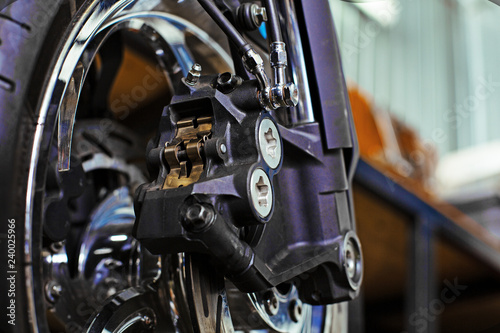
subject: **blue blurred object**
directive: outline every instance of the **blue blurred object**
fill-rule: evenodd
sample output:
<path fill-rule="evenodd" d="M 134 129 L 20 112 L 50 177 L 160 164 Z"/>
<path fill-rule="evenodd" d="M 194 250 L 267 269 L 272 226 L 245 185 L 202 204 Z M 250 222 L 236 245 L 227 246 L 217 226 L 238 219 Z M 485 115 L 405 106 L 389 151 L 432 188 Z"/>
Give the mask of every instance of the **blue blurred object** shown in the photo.
<path fill-rule="evenodd" d="M 265 22 L 264 24 L 263 22 L 259 28 L 259 31 L 265 40 L 266 38 L 267 40 L 267 34 Z"/>

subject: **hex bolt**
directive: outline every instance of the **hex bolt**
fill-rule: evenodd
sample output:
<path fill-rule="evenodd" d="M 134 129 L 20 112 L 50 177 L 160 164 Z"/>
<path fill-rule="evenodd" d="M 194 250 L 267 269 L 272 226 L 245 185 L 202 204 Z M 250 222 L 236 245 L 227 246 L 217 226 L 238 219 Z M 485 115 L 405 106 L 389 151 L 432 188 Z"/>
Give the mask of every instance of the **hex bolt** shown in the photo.
<path fill-rule="evenodd" d="M 289 305 L 289 314 L 291 318 L 294 322 L 299 322 L 302 318 L 302 303 L 300 300 L 296 299 L 295 299 L 291 301 Z"/>
<path fill-rule="evenodd" d="M 264 297 L 263 301 L 266 312 L 269 316 L 273 316 L 277 314 L 279 310 L 279 301 L 274 292 L 270 291 L 264 295 Z"/>
<path fill-rule="evenodd" d="M 191 86 L 196 84 L 198 81 L 201 75 L 202 67 L 198 63 L 194 63 L 192 67 L 187 76 L 185 80 L 186 84 L 191 85 Z"/>
<path fill-rule="evenodd" d="M 45 291 L 46 297 L 49 302 L 53 304 L 59 299 L 62 294 L 62 287 L 58 282 L 51 280 L 45 286 Z"/>
<path fill-rule="evenodd" d="M 284 102 L 285 102 L 287 106 L 292 107 L 297 105 L 299 100 L 298 90 L 297 86 L 293 83 L 287 83 L 283 88 L 283 94 Z"/>
<path fill-rule="evenodd" d="M 267 21 L 267 15 L 266 8 L 264 7 L 259 6 L 256 4 L 252 4 L 251 9 L 251 16 L 256 26 L 259 27 L 263 22 Z"/>
<path fill-rule="evenodd" d="M 184 225 L 187 230 L 193 232 L 198 232 L 202 231 L 210 226 L 214 222 L 215 216 L 215 212 L 212 206 L 204 204 L 195 203 L 187 208 L 185 215 L 184 221 Z"/>
<path fill-rule="evenodd" d="M 261 122 L 258 129 L 259 133 L 258 137 L 259 139 L 259 146 L 261 154 L 264 160 L 272 169 L 276 169 L 280 164 L 282 152 L 280 135 L 276 126 L 272 120 L 268 118 L 264 118 Z"/>

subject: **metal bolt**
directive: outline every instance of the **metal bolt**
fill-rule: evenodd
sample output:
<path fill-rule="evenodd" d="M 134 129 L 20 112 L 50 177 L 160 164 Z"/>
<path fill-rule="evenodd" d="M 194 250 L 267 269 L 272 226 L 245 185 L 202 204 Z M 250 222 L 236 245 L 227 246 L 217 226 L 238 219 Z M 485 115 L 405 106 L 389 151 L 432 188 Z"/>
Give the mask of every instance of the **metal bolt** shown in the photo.
<path fill-rule="evenodd" d="M 225 154 L 227 152 L 227 148 L 225 144 L 223 142 L 220 146 L 220 150 L 222 154 Z"/>
<path fill-rule="evenodd" d="M 261 7 L 256 4 L 253 4 L 251 7 L 251 14 L 252 18 L 258 28 L 263 22 L 267 21 L 267 13 L 265 7 Z"/>
<path fill-rule="evenodd" d="M 352 279 L 355 275 L 356 271 L 356 267 L 355 256 L 352 251 L 352 249 L 348 248 L 345 253 L 345 261 L 346 271 L 350 279 L 351 278 Z"/>
<path fill-rule="evenodd" d="M 142 320 L 144 323 L 147 329 L 149 329 L 149 330 L 154 328 L 154 321 L 149 316 L 145 315 L 142 318 Z"/>
<path fill-rule="evenodd" d="M 287 106 L 291 107 L 297 105 L 299 100 L 298 90 L 297 86 L 293 83 L 289 83 L 283 87 L 283 97 L 285 102 Z"/>
<path fill-rule="evenodd" d="M 345 235 L 344 244 L 344 267 L 346 276 L 350 286 L 354 290 L 358 289 L 361 283 L 363 274 L 363 270 L 361 248 L 358 239 L 354 232 L 350 232 Z"/>
<path fill-rule="evenodd" d="M 201 231 L 211 225 L 214 221 L 215 213 L 212 207 L 208 205 L 204 205 L 196 203 L 187 208 L 184 221 L 186 229 L 193 232 Z"/>
<path fill-rule="evenodd" d="M 291 301 L 289 307 L 289 312 L 291 319 L 295 322 L 299 322 L 302 318 L 302 303 L 300 300 L 296 299 L 295 299 Z"/>
<path fill-rule="evenodd" d="M 264 295 L 264 306 L 266 311 L 268 315 L 273 316 L 277 314 L 279 310 L 279 301 L 274 292 L 270 291 Z"/>
<path fill-rule="evenodd" d="M 62 294 L 62 287 L 58 282 L 51 280 L 45 285 L 45 289 L 46 297 L 49 302 L 54 303 L 59 299 Z"/>
<path fill-rule="evenodd" d="M 194 63 L 192 67 L 187 76 L 185 82 L 190 85 L 193 85 L 198 82 L 199 79 L 201 75 L 202 67 L 198 63 Z"/>

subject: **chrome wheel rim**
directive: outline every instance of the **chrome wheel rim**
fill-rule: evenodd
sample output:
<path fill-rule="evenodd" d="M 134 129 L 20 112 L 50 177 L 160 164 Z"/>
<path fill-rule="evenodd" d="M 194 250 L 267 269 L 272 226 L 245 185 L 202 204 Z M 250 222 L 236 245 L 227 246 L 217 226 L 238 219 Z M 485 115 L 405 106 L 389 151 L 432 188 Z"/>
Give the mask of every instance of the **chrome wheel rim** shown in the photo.
<path fill-rule="evenodd" d="M 147 1 L 121 0 L 97 0 L 81 12 L 79 18 L 66 38 L 64 46 L 57 58 L 44 93 L 38 118 L 31 155 L 26 198 L 25 225 L 25 262 L 32 262 L 37 259 L 33 256 L 32 240 L 36 235 L 32 234 L 34 218 L 34 203 L 38 163 L 44 138 L 50 126 L 45 127 L 50 114 L 59 114 L 59 123 L 61 146 L 65 148 L 62 152 L 60 169 L 64 169 L 68 167 L 72 138 L 71 130 L 74 124 L 74 115 L 82 87 L 95 56 L 101 46 L 113 32 L 122 29 L 134 29 L 148 33 L 152 31 L 144 31 L 145 27 L 150 28 L 167 44 L 172 46 L 171 51 L 180 64 L 181 73 L 185 75 L 194 62 L 190 56 L 189 51 L 178 37 L 188 32 L 194 35 L 216 54 L 218 54 L 227 67 L 232 68 L 231 59 L 227 53 L 205 33 L 192 24 L 178 17 L 161 12 L 151 11 Z M 25 266 L 26 288 L 30 320 L 33 332 L 39 332 L 39 327 L 44 327 L 41 321 L 45 314 L 39 312 L 35 302 L 34 275 L 32 266 Z M 309 332 L 310 328 L 303 326 L 296 332 Z M 130 320 L 143 320 L 136 316 Z M 330 331 L 327 325 L 324 332 Z M 259 305 L 255 302 L 254 306 L 258 309 Z M 54 286 L 48 286 L 56 290 Z"/>
<path fill-rule="evenodd" d="M 194 25 L 179 17 L 160 12 L 152 12 L 146 1 L 118 0 L 112 1 L 99 0 L 92 3 L 89 7 L 82 9 L 78 21 L 73 25 L 62 49 L 56 60 L 43 95 L 31 155 L 26 198 L 25 223 L 25 262 L 31 262 L 35 259 L 32 245 L 34 237 L 38 236 L 32 234 L 34 218 L 34 202 L 39 157 L 45 132 L 50 130 L 50 126 L 46 127 L 46 123 L 50 114 L 56 112 L 61 115 L 59 124 L 61 129 L 65 131 L 74 124 L 74 114 L 81 90 L 90 66 L 100 47 L 113 32 L 122 29 L 137 29 L 144 33 L 153 33 L 170 46 L 176 59 L 180 64 L 181 74 L 185 75 L 194 61 L 181 35 L 188 34 L 193 35 L 209 49 L 219 55 L 219 59 L 226 67 L 231 68 L 230 58 L 225 51 L 206 34 Z M 25 271 L 27 278 L 25 282 L 30 320 L 32 324 L 32 332 L 39 332 L 39 327 L 44 327 L 44 314 L 40 313 L 36 307 L 34 281 L 36 275 L 32 266 L 26 266 Z M 66 147 L 71 146 L 72 133 L 66 136 L 62 135 L 61 139 L 66 142 Z M 62 160 L 69 161 L 69 151 Z M 146 27 L 152 29 L 147 31 Z"/>

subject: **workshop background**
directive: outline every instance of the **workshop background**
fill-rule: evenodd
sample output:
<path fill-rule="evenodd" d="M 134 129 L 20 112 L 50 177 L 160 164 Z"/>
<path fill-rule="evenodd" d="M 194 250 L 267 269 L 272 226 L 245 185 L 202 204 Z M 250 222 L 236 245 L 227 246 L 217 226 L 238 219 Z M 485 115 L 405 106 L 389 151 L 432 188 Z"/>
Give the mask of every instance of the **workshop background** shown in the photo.
<path fill-rule="evenodd" d="M 351 332 L 500 332 L 500 24 L 500 6 L 490 0 L 383 0 L 366 2 L 331 1 L 360 146 L 361 160 L 355 178 L 354 196 L 359 234 L 363 245 L 365 272 L 362 300 L 351 306 L 365 320 L 351 322 Z"/>

